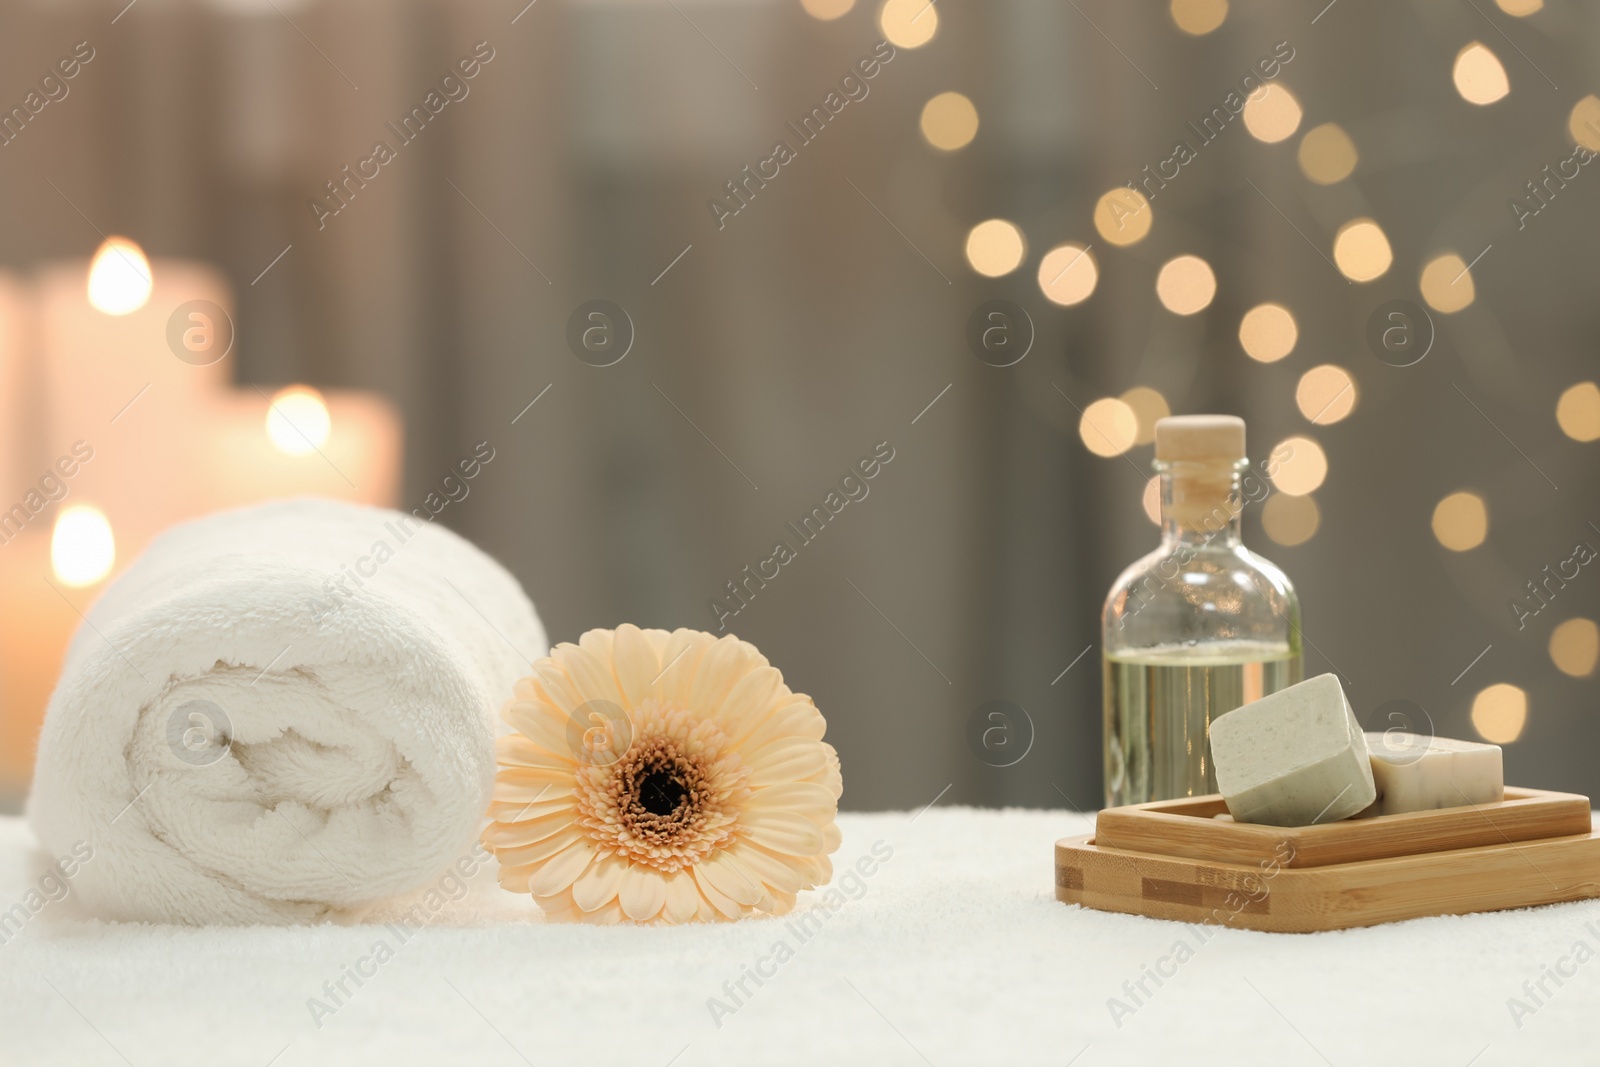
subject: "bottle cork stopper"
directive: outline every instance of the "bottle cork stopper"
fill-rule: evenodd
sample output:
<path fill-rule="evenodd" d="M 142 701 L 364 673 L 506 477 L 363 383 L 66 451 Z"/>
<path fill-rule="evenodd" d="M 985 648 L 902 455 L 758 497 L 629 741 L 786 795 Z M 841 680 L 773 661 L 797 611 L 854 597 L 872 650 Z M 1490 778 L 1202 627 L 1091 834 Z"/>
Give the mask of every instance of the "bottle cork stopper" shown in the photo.
<path fill-rule="evenodd" d="M 1202 414 L 1198 415 L 1172 416 L 1158 420 L 1155 426 L 1155 459 L 1165 462 L 1234 462 L 1245 458 L 1245 423 L 1240 417 L 1226 415 Z"/>

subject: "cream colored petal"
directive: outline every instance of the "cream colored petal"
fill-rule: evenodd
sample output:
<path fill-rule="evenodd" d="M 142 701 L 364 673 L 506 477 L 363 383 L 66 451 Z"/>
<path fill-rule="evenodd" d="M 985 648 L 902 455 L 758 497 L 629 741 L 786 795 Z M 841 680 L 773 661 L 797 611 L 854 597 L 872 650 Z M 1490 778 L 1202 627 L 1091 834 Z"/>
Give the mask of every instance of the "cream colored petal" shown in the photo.
<path fill-rule="evenodd" d="M 793 909 L 796 901 L 795 894 L 769 889 L 757 906 L 758 910 L 771 915 L 780 916 L 787 914 Z"/>
<path fill-rule="evenodd" d="M 836 813 L 837 801 L 828 789 L 820 784 L 811 782 L 786 782 L 756 789 L 745 804 L 748 809 L 775 809 L 792 811 L 807 816 L 820 824 L 832 821 Z"/>
<path fill-rule="evenodd" d="M 520 733 L 503 735 L 496 739 L 496 762 L 502 766 L 545 768 L 564 768 L 570 772 L 575 763 L 565 743 L 553 748 L 554 738 L 545 737 L 552 744 L 540 744 L 530 739 L 524 730 Z"/>
<path fill-rule="evenodd" d="M 661 653 L 662 671 L 654 686 L 655 694 L 664 701 L 686 704 L 701 661 L 705 653 L 714 644 L 714 639 L 702 632 L 680 628 L 672 633 Z"/>
<path fill-rule="evenodd" d="M 579 922 L 591 925 L 613 925 L 622 922 L 624 915 L 618 903 L 611 903 L 591 912 L 576 912 Z"/>
<path fill-rule="evenodd" d="M 741 917 L 743 913 L 738 904 L 708 881 L 700 865 L 696 865 L 692 870 L 699 893 L 710 905 L 717 916 L 735 919 Z"/>
<path fill-rule="evenodd" d="M 695 868 L 696 876 L 703 882 L 708 881 L 719 891 L 737 903 L 748 906 L 753 905 L 758 901 L 763 891 L 759 879 L 735 859 L 729 851 L 721 851 L 713 854 L 700 861 Z"/>
<path fill-rule="evenodd" d="M 574 810 L 570 806 L 565 809 L 530 818 L 514 823 L 490 823 L 481 837 L 484 843 L 494 849 L 508 849 L 530 845 L 547 839 L 563 829 L 574 825 Z"/>
<path fill-rule="evenodd" d="M 842 834 L 836 822 L 830 821 L 823 827 L 824 843 L 821 851 L 827 854 L 831 854 L 839 848 L 842 842 Z"/>
<path fill-rule="evenodd" d="M 813 855 L 823 850 L 825 839 L 824 831 L 804 816 L 789 812 L 766 810 L 747 811 L 740 816 L 740 825 L 751 840 L 773 851 L 799 856 Z"/>
<path fill-rule="evenodd" d="M 572 772 L 547 768 L 523 768 L 503 768 L 497 773 L 492 795 L 493 801 L 516 802 L 527 802 L 544 798 L 548 793 L 564 786 L 570 789 L 573 779 Z"/>
<path fill-rule="evenodd" d="M 541 700 L 537 701 L 510 701 L 503 710 L 501 717 L 531 743 L 549 752 L 564 756 L 571 756 L 571 745 L 568 735 L 569 717 L 554 706 Z"/>
<path fill-rule="evenodd" d="M 815 774 L 825 773 L 827 768 L 826 755 L 817 742 L 794 739 L 775 743 L 745 758 L 752 771 L 748 783 L 753 788 L 801 780 Z"/>
<path fill-rule="evenodd" d="M 498 882 L 503 889 L 516 893 L 527 893 L 529 889 L 529 879 L 535 867 L 528 865 L 509 867 L 502 865 L 498 873 Z"/>
<path fill-rule="evenodd" d="M 735 684 L 714 715 L 730 733 L 739 732 L 746 723 L 762 721 L 769 714 L 784 689 L 781 673 L 770 667 L 761 667 L 747 674 Z"/>
<path fill-rule="evenodd" d="M 614 656 L 614 634 L 611 630 L 596 628 L 585 632 L 579 639 L 578 646 L 601 662 L 609 662 Z"/>
<path fill-rule="evenodd" d="M 680 870 L 664 877 L 665 893 L 664 914 L 669 921 L 676 923 L 684 923 L 695 919 L 698 913 L 701 898 L 692 875 L 688 870 Z"/>
<path fill-rule="evenodd" d="M 641 631 L 652 651 L 656 656 L 659 663 L 665 663 L 661 656 L 671 635 L 668 631 L 660 629 L 650 628 Z"/>
<path fill-rule="evenodd" d="M 538 864 L 543 862 L 575 844 L 583 843 L 592 849 L 592 844 L 583 828 L 570 824 L 538 841 L 521 846 L 508 848 L 498 848 L 494 851 L 501 863 L 509 865 Z"/>
<path fill-rule="evenodd" d="M 539 699 L 539 692 L 536 680 L 531 677 L 524 677 L 517 680 L 513 685 L 514 698 L 526 700 Z"/>
<path fill-rule="evenodd" d="M 535 817 L 539 814 L 546 813 L 555 806 L 572 804 L 572 791 L 571 787 L 558 787 L 550 786 L 537 801 L 495 801 L 491 803 L 488 812 L 488 818 L 498 822 L 515 822 L 524 817 Z"/>
<path fill-rule="evenodd" d="M 806 871 L 794 862 L 794 857 L 787 856 L 764 849 L 751 842 L 739 845 L 734 848 L 742 865 L 768 888 L 792 893 L 806 887 Z"/>
<path fill-rule="evenodd" d="M 593 911 L 615 900 L 628 862 L 613 852 L 600 858 L 593 864 L 574 882 L 571 890 L 574 901 L 578 908 L 586 912 Z"/>
<path fill-rule="evenodd" d="M 629 864 L 623 872 L 618 896 L 623 912 L 628 918 L 642 922 L 656 918 L 666 902 L 666 886 L 662 874 L 654 869 L 640 864 Z"/>
<path fill-rule="evenodd" d="M 595 851 L 591 842 L 585 839 L 573 843 L 563 851 L 552 856 L 530 879 L 530 891 L 536 896 L 548 896 L 568 888 L 584 871 L 595 858 Z"/>
<path fill-rule="evenodd" d="M 583 704 L 585 699 L 564 669 L 553 660 L 547 658 L 539 661 L 533 666 L 538 695 L 553 706 L 564 716 L 569 716 Z"/>
<path fill-rule="evenodd" d="M 825 734 L 826 722 L 809 698 L 781 702 L 769 717 L 752 723 L 752 728 L 745 735 L 735 735 L 736 744 L 754 751 L 765 747 L 782 738 L 802 738 L 819 742 Z"/>
<path fill-rule="evenodd" d="M 601 660 L 585 649 L 569 646 L 554 657 L 572 680 L 575 689 L 585 702 L 600 700 L 622 707 L 623 698 L 609 659 Z"/>
<path fill-rule="evenodd" d="M 703 714 L 720 706 L 731 689 L 749 669 L 744 643 L 731 635 L 716 641 L 704 655 L 689 691 L 687 702 L 688 707 Z"/>
<path fill-rule="evenodd" d="M 617 629 L 613 643 L 615 672 L 628 709 L 634 709 L 652 693 L 652 686 L 661 666 L 656 653 L 641 630 L 630 624 L 625 624 Z"/>

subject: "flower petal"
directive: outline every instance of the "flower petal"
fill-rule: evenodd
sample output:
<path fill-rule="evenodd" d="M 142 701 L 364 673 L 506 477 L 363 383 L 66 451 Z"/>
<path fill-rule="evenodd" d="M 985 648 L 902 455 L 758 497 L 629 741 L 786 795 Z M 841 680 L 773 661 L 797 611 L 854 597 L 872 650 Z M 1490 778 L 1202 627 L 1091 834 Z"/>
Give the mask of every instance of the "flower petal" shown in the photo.
<path fill-rule="evenodd" d="M 530 890 L 534 896 L 548 896 L 566 889 L 578 878 L 595 858 L 595 851 L 592 843 L 587 838 L 574 842 L 563 851 L 552 856 L 530 879 Z"/>
<path fill-rule="evenodd" d="M 697 916 L 701 899 L 692 874 L 686 870 L 680 870 L 664 877 L 665 894 L 664 915 L 670 921 L 676 923 L 684 923 L 692 920 Z"/>
<path fill-rule="evenodd" d="M 562 645 L 552 657 L 572 679 L 574 689 L 585 703 L 598 700 L 607 702 L 621 708 L 623 704 L 623 697 L 609 658 L 603 660 L 585 649 L 570 645 Z"/>
<path fill-rule="evenodd" d="M 532 865 L 526 865 L 509 867 L 502 865 L 498 873 L 498 882 L 503 889 L 516 893 L 528 893 L 529 878 L 534 869 Z"/>
<path fill-rule="evenodd" d="M 718 889 L 708 880 L 701 868 L 702 864 L 692 868 L 697 888 L 700 894 L 710 905 L 714 913 L 730 919 L 739 918 L 744 914 L 739 905 Z"/>
<path fill-rule="evenodd" d="M 630 624 L 624 624 L 618 628 L 613 643 L 615 672 L 628 709 L 637 708 L 642 701 L 651 695 L 653 682 L 660 671 L 660 663 L 644 634 L 639 628 Z"/>
<path fill-rule="evenodd" d="M 624 915 L 636 921 L 647 921 L 654 918 L 661 912 L 666 900 L 666 886 L 661 872 L 641 864 L 628 864 L 623 872 L 618 896 Z"/>
<path fill-rule="evenodd" d="M 695 867 L 696 875 L 703 881 L 710 881 L 715 888 L 738 904 L 750 906 L 758 902 L 763 892 L 759 879 L 753 875 L 726 850 L 713 854 L 701 860 Z"/>
<path fill-rule="evenodd" d="M 667 702 L 686 704 L 701 661 L 706 651 L 715 641 L 710 635 L 689 629 L 678 629 L 671 634 L 660 656 L 662 668 L 653 688 L 657 697 Z"/>
<path fill-rule="evenodd" d="M 808 856 L 822 852 L 825 841 L 824 831 L 804 816 L 792 812 L 758 809 L 743 813 L 740 817 L 740 824 L 750 839 L 770 850 L 797 856 Z"/>
<path fill-rule="evenodd" d="M 576 843 L 585 842 L 592 848 L 592 844 L 582 828 L 569 823 L 566 827 L 538 841 L 515 847 L 495 849 L 496 855 L 503 865 L 537 864 L 547 860 Z"/>
<path fill-rule="evenodd" d="M 794 781 L 780 783 L 756 789 L 747 802 L 747 807 L 786 810 L 805 815 L 820 824 L 833 821 L 837 808 L 837 800 L 830 791 L 820 784 L 812 782 Z"/>
<path fill-rule="evenodd" d="M 831 854 L 839 848 L 842 842 L 842 834 L 836 822 L 830 822 L 823 827 L 824 839 L 824 844 L 821 851 L 827 854 Z"/>
<path fill-rule="evenodd" d="M 544 738 L 550 743 L 537 743 L 528 736 L 528 730 L 526 724 L 514 722 L 507 716 L 506 720 L 520 733 L 503 735 L 496 739 L 496 759 L 501 766 L 534 767 L 570 769 L 575 762 L 566 744 L 553 738 Z"/>
<path fill-rule="evenodd" d="M 796 737 L 820 741 L 825 734 L 826 722 L 808 696 L 781 704 L 770 716 L 752 724 L 753 728 L 745 735 L 735 735 L 736 742 L 742 747 L 753 751 L 763 748 L 782 738 Z"/>
<path fill-rule="evenodd" d="M 530 845 L 548 839 L 563 829 L 574 826 L 573 811 L 569 808 L 512 823 L 492 822 L 485 830 L 482 836 L 483 842 L 493 849 L 506 849 Z"/>
<path fill-rule="evenodd" d="M 492 795 L 493 801 L 518 802 L 525 803 L 546 797 L 564 787 L 570 789 L 573 778 L 572 771 L 553 768 L 503 768 L 497 772 Z"/>
<path fill-rule="evenodd" d="M 769 713 L 784 687 L 781 673 L 774 668 L 762 667 L 750 672 L 736 682 L 714 715 L 731 735 L 741 732 L 746 723 L 761 721 Z"/>
<path fill-rule="evenodd" d="M 792 893 L 807 887 L 806 871 L 794 862 L 794 858 L 767 850 L 749 842 L 734 848 L 742 865 L 768 888 Z"/>
<path fill-rule="evenodd" d="M 521 736 L 533 745 L 548 752 L 570 759 L 572 755 L 568 732 L 568 717 L 553 706 L 541 700 L 535 701 L 514 700 L 507 703 L 501 713 L 502 719 L 518 731 Z"/>
<path fill-rule="evenodd" d="M 796 738 L 779 741 L 745 757 L 752 771 L 746 784 L 754 788 L 802 780 L 812 775 L 825 773 L 827 767 L 826 754 L 819 743 Z"/>
<path fill-rule="evenodd" d="M 716 641 L 705 654 L 696 673 L 686 701 L 688 707 L 705 711 L 719 707 L 735 684 L 748 671 L 746 651 L 747 644 L 730 635 Z"/>
<path fill-rule="evenodd" d="M 623 875 L 628 866 L 627 861 L 614 853 L 609 853 L 590 866 L 573 884 L 571 890 L 574 901 L 578 908 L 586 912 L 593 911 L 616 899 Z"/>

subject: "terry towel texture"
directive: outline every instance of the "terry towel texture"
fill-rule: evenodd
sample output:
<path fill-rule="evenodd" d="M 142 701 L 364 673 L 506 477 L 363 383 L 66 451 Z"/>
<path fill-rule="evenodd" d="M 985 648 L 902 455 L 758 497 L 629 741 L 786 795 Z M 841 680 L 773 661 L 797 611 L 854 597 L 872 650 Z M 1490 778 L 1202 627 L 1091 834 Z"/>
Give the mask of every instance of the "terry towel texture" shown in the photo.
<path fill-rule="evenodd" d="M 41 734 L 28 815 L 45 849 L 59 854 L 84 841 L 95 855 L 73 882 L 85 906 L 102 918 L 190 923 L 292 923 L 348 915 L 434 879 L 474 843 L 493 786 L 495 713 L 514 683 L 549 646 L 532 606 L 512 575 L 457 534 L 397 512 L 306 498 L 213 515 L 166 531 L 102 596 L 72 640 Z"/>

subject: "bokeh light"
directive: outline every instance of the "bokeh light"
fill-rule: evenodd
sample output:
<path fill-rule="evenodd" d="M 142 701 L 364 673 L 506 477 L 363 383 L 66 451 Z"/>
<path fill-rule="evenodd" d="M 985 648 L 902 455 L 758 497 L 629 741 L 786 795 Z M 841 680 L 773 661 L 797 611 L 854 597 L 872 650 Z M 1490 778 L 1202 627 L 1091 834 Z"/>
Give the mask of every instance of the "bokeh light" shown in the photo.
<path fill-rule="evenodd" d="M 319 449 L 327 442 L 331 429 L 331 417 L 321 394 L 311 387 L 298 385 L 283 389 L 272 398 L 266 418 L 267 433 L 274 446 L 288 455 L 302 455 Z"/>
<path fill-rule="evenodd" d="M 1503 12 L 1514 17 L 1525 17 L 1543 9 L 1544 4 L 1543 0 L 1496 0 L 1498 6 Z"/>
<path fill-rule="evenodd" d="M 1302 171 L 1309 180 L 1322 185 L 1334 184 L 1345 179 L 1353 172 L 1359 157 L 1353 141 L 1343 128 L 1334 123 L 1326 123 L 1309 130 L 1301 141 L 1298 151 L 1298 161 Z"/>
<path fill-rule="evenodd" d="M 1258 305 L 1243 315 L 1239 329 L 1240 344 L 1251 358 L 1264 363 L 1276 362 L 1291 353 L 1297 343 L 1298 329 L 1292 313 L 1281 305 L 1269 302 Z"/>
<path fill-rule="evenodd" d="M 1320 511 L 1312 496 L 1279 493 L 1269 496 L 1263 505 L 1261 519 L 1263 528 L 1269 538 L 1279 545 L 1292 546 L 1306 542 L 1315 534 L 1320 524 Z"/>
<path fill-rule="evenodd" d="M 130 239 L 112 235 L 102 243 L 92 260 L 87 280 L 87 295 L 91 306 L 104 313 L 115 316 L 130 314 L 148 303 L 153 286 L 151 267 L 140 246 Z"/>
<path fill-rule="evenodd" d="M 1600 99 L 1591 94 L 1584 97 L 1575 105 L 1569 117 L 1569 132 L 1577 143 L 1593 151 L 1600 151 Z"/>
<path fill-rule="evenodd" d="M 1271 480 L 1281 492 L 1292 495 L 1305 495 L 1313 492 L 1323 484 L 1328 471 L 1328 463 L 1325 452 L 1315 440 L 1302 436 L 1291 436 L 1278 444 L 1271 452 Z"/>
<path fill-rule="evenodd" d="M 1171 18 L 1181 31 L 1198 36 L 1212 32 L 1225 21 L 1229 8 L 1228 0 L 1172 0 L 1170 7 Z"/>
<path fill-rule="evenodd" d="M 52 570 L 59 581 L 71 587 L 83 587 L 97 583 L 109 574 L 115 562 L 115 540 L 109 520 L 98 508 L 84 503 L 64 508 L 57 517 L 51 539 L 51 558 Z"/>
<path fill-rule="evenodd" d="M 1004 219 L 988 219 L 973 227 L 968 235 L 965 250 L 967 259 L 974 270 L 987 277 L 1000 277 L 1018 268 L 1025 255 L 1026 245 L 1020 229 L 1014 224 Z"/>
<path fill-rule="evenodd" d="M 959 92 L 950 91 L 936 95 L 925 104 L 921 114 L 920 125 L 923 136 L 934 147 L 947 151 L 959 150 L 971 142 L 976 135 L 979 124 L 978 112 L 971 100 Z"/>
<path fill-rule="evenodd" d="M 1564 621 L 1553 629 L 1549 641 L 1549 653 L 1553 663 L 1561 672 L 1574 677 L 1585 677 L 1593 673 L 1600 658 L 1600 629 L 1594 621 L 1584 618 L 1574 618 Z"/>
<path fill-rule="evenodd" d="M 1528 710 L 1526 693 L 1517 686 L 1504 683 L 1498 683 L 1487 687 L 1477 694 L 1472 704 L 1471 719 L 1474 727 L 1484 740 L 1497 744 L 1508 744 L 1517 740 L 1524 728 Z"/>
<path fill-rule="evenodd" d="M 1494 103 L 1508 94 L 1510 87 L 1505 69 L 1496 55 L 1481 42 L 1472 41 L 1459 52 L 1453 68 L 1453 81 L 1458 92 L 1467 102 L 1482 106 Z"/>
<path fill-rule="evenodd" d="M 1143 490 L 1141 502 L 1146 515 L 1153 524 L 1160 525 L 1162 520 L 1161 510 L 1160 475 L 1150 477 Z"/>
<path fill-rule="evenodd" d="M 1316 425 L 1327 425 L 1341 421 L 1353 411 L 1357 401 L 1357 389 L 1351 376 L 1344 368 L 1331 364 L 1324 364 L 1310 369 L 1301 376 L 1296 391 L 1296 403 L 1303 416 Z"/>
<path fill-rule="evenodd" d="M 812 16 L 824 21 L 834 20 L 849 12 L 854 6 L 855 0 L 801 0 L 803 8 Z"/>
<path fill-rule="evenodd" d="M 1143 239 L 1149 232 L 1153 223 L 1153 209 L 1140 191 L 1126 187 L 1116 187 L 1102 195 L 1096 205 L 1093 218 L 1098 233 L 1109 243 L 1120 246 L 1132 245 Z"/>
<path fill-rule="evenodd" d="M 1038 280 L 1042 293 L 1055 304 L 1074 305 L 1088 298 L 1094 291 L 1098 278 L 1098 269 L 1091 252 L 1084 246 L 1069 242 L 1053 248 L 1043 258 L 1038 269 Z"/>
<path fill-rule="evenodd" d="M 1216 278 L 1209 264 L 1198 256 L 1184 254 L 1171 259 L 1161 269 L 1156 280 L 1156 292 L 1162 304 L 1170 311 L 1179 315 L 1192 315 L 1209 306 L 1216 294 Z"/>
<path fill-rule="evenodd" d="M 1579 442 L 1590 442 L 1600 438 L 1600 386 L 1590 380 L 1572 385 L 1562 393 L 1557 403 L 1556 414 L 1558 425 L 1567 436 Z"/>
<path fill-rule="evenodd" d="M 1245 125 L 1252 136 L 1265 143 L 1277 143 L 1291 136 L 1299 127 L 1303 114 L 1301 106 L 1293 94 L 1282 84 L 1271 83 L 1247 97 L 1242 114 Z"/>
<path fill-rule="evenodd" d="M 1152 387 L 1138 386 L 1127 390 L 1120 398 L 1135 414 L 1137 422 L 1137 429 L 1134 443 L 1142 445 L 1153 442 L 1155 434 L 1155 422 L 1172 414 L 1164 396 Z"/>
<path fill-rule="evenodd" d="M 1475 298 L 1475 288 L 1468 264 L 1457 254 L 1447 253 L 1430 260 L 1423 269 L 1419 282 L 1422 295 L 1430 307 L 1439 312 L 1448 314 L 1461 310 L 1471 304 Z"/>
<path fill-rule="evenodd" d="M 1114 398 L 1104 398 L 1094 402 L 1084 409 L 1080 421 L 1079 432 L 1084 444 L 1092 453 L 1104 457 L 1119 456 L 1134 444 L 1138 431 L 1138 420 L 1132 408 L 1122 400 Z"/>
<path fill-rule="evenodd" d="M 939 18 L 935 4 L 929 0 L 886 0 L 879 14 L 879 25 L 888 41 L 898 47 L 913 49 L 920 47 L 932 39 L 937 30 Z"/>
<path fill-rule="evenodd" d="M 1432 518 L 1432 530 L 1439 543 L 1451 551 L 1463 552 L 1479 546 L 1487 537 L 1489 517 L 1485 501 L 1474 492 L 1458 491 L 1443 498 L 1435 507 Z"/>
<path fill-rule="evenodd" d="M 1373 280 L 1383 275 L 1389 268 L 1393 259 L 1391 247 L 1383 230 L 1375 221 L 1367 218 L 1359 218 L 1347 223 L 1338 231 L 1334 244 L 1333 255 L 1339 270 L 1352 281 L 1364 282 Z"/>

